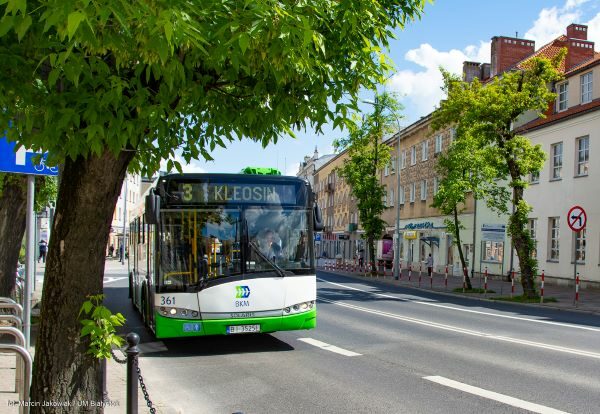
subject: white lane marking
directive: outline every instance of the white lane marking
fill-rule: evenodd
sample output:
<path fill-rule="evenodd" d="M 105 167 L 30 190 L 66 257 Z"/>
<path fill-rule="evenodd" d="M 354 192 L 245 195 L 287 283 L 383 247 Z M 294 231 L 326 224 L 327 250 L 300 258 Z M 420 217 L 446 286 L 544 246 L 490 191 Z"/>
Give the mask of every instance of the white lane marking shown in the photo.
<path fill-rule="evenodd" d="M 129 279 L 128 278 L 127 276 L 123 277 L 104 277 L 104 284 L 110 283 L 121 280 L 125 279 Z"/>
<path fill-rule="evenodd" d="M 346 356 L 359 356 L 363 354 L 357 353 L 332 345 L 322 342 L 312 338 L 299 338 L 299 340 L 309 344 L 320 348 L 326 350 Z"/>
<path fill-rule="evenodd" d="M 498 393 L 463 383 L 439 376 L 430 376 L 422 378 L 451 388 L 496 401 L 533 412 L 543 414 L 568 414 L 567 412 L 523 400 L 503 394 Z"/>
<path fill-rule="evenodd" d="M 377 293 L 333 282 L 318 278 L 317 280 L 338 286 L 346 288 L 350 290 L 355 290 L 371 294 L 377 296 L 410 301 L 418 304 L 442 308 L 463 312 L 503 318 L 551 325 L 591 331 L 600 332 L 600 328 L 597 328 L 572 324 L 534 319 L 508 315 L 503 315 L 489 312 L 479 311 L 434 303 L 419 301 L 421 300 L 415 300 L 405 297 L 407 296 L 401 297 Z"/>
<path fill-rule="evenodd" d="M 592 352 L 542 343 L 501 336 L 490 334 L 484 332 L 471 330 L 450 325 L 408 317 L 386 312 L 376 310 L 348 304 L 342 302 L 325 299 L 318 297 L 318 300 L 353 309 L 360 311 L 382 316 L 439 329 L 446 330 L 463 334 L 495 340 L 523 345 L 551 350 L 559 352 L 566 353 L 598 359 L 600 359 L 600 354 Z"/>

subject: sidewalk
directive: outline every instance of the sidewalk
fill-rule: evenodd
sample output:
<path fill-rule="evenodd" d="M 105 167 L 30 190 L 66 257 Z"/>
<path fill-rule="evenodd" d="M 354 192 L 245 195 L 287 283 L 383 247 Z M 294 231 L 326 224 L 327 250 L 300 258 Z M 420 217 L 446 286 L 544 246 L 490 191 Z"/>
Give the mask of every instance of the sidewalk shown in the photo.
<path fill-rule="evenodd" d="M 498 297 L 508 298 L 521 295 L 523 291 L 519 280 L 514 280 L 514 292 L 510 281 L 489 277 L 487 281 L 487 289 L 495 293 L 470 293 L 454 292 L 454 289 L 461 289 L 463 285 L 463 276 L 448 274 L 446 287 L 446 273 L 434 273 L 432 281 L 427 274 L 427 270 L 423 268 L 419 281 L 419 269 L 412 270 L 410 280 L 408 269 L 402 269 L 402 277 L 394 281 L 392 270 L 387 268 L 384 276 L 372 276 L 367 273 L 352 270 L 352 265 L 348 269 L 334 269 L 327 267 L 318 267 L 318 270 L 326 271 L 351 277 L 399 286 L 416 288 L 455 295 L 463 296 L 485 300 L 491 300 Z M 575 287 L 561 286 L 550 284 L 546 281 L 544 287 L 544 299 L 554 298 L 557 302 L 527 303 L 523 305 L 600 314 L 600 289 L 589 287 L 579 289 L 578 301 L 575 303 Z M 485 288 L 485 278 L 477 274 L 471 279 L 472 289 Z M 539 277 L 536 281 L 539 291 Z"/>
<path fill-rule="evenodd" d="M 126 365 L 118 363 L 113 359 L 107 361 L 107 374 L 106 379 L 108 396 L 110 403 L 104 407 L 104 414 L 121 414 L 126 412 Z M 16 359 L 15 355 L 10 353 L 0 353 L 0 413 L 7 414 L 17 414 L 20 409 L 16 406 L 10 406 L 9 402 L 19 400 L 19 395 L 14 392 Z M 32 293 L 32 317 L 40 312 L 34 306 L 41 300 L 45 265 L 36 263 L 36 278 L 35 289 Z M 105 277 L 127 275 L 127 267 L 122 265 L 118 260 L 107 258 L 105 268 Z M 153 403 L 157 413 L 164 414 L 172 414 L 177 413 L 169 405 L 153 398 Z M 149 412 L 141 389 L 138 385 L 138 405 L 140 413 Z M 31 332 L 31 343 L 30 352 L 33 358 L 34 351 L 36 328 L 32 325 Z M 119 351 L 115 352 L 119 358 L 125 358 Z M 13 343 L 13 339 L 6 339 L 6 343 Z"/>

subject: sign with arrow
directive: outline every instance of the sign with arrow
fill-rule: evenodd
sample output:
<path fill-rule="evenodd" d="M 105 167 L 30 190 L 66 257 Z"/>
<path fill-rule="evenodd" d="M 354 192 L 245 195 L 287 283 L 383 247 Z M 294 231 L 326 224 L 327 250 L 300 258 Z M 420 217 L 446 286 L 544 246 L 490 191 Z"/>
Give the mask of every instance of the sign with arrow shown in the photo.
<path fill-rule="evenodd" d="M 584 229 L 586 225 L 587 221 L 587 216 L 585 211 L 582 207 L 578 206 L 573 206 L 569 211 L 567 217 L 567 221 L 569 226 L 574 232 L 578 232 Z"/>

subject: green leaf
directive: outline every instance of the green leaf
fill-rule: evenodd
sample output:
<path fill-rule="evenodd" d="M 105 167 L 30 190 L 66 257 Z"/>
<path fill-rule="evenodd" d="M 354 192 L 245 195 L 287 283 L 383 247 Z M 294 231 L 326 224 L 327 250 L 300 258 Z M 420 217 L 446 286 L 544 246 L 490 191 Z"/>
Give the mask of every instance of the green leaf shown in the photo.
<path fill-rule="evenodd" d="M 76 11 L 71 13 L 70 13 L 67 19 L 67 30 L 69 39 L 72 39 L 79 26 L 81 22 L 87 19 L 86 15 L 80 11 Z"/>
<path fill-rule="evenodd" d="M 245 54 L 247 49 L 250 42 L 250 38 L 248 34 L 246 33 L 241 33 L 239 37 L 238 42 L 240 46 L 242 54 Z"/>
<path fill-rule="evenodd" d="M 32 19 L 30 15 L 25 15 L 15 26 L 15 30 L 17 34 L 19 42 L 22 39 L 32 23 Z"/>

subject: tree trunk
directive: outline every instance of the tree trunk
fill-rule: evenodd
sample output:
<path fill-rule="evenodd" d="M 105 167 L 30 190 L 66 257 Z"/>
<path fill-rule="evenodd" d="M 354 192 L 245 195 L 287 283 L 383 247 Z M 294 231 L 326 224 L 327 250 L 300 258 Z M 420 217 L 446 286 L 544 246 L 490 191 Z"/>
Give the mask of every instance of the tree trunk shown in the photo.
<path fill-rule="evenodd" d="M 371 269 L 371 274 L 376 276 L 377 272 L 377 267 L 375 259 L 375 253 L 374 239 L 372 236 L 368 236 L 367 241 L 367 242 L 369 249 L 369 254 Z"/>
<path fill-rule="evenodd" d="M 513 201 L 515 204 L 515 211 L 511 216 L 509 222 L 509 226 L 513 244 L 519 260 L 519 264 L 521 275 L 521 283 L 523 290 L 523 296 L 527 298 L 534 298 L 538 296 L 535 285 L 536 261 L 531 257 L 532 251 L 532 246 L 529 233 L 526 226 L 528 209 L 524 202 L 523 196 L 524 190 L 520 187 L 514 187 L 513 192 Z"/>
<path fill-rule="evenodd" d="M 89 295 L 95 295 L 103 292 L 103 279 L 105 259 L 105 251 L 114 210 L 129 163 L 135 152 L 121 152 L 117 157 L 106 150 L 102 155 L 92 155 L 87 158 L 67 159 L 64 166 L 64 174 L 60 182 L 58 199 L 46 267 L 39 334 L 37 338 L 33 379 L 31 391 L 32 401 L 97 401 L 102 399 L 100 361 L 86 354 L 90 340 L 80 338 L 81 325 L 79 315 L 80 307 Z M 60 407 L 31 407 L 31 413 L 72 413 L 74 408 Z M 79 407 L 78 412 L 102 413 L 104 409 L 97 407 Z"/>
<path fill-rule="evenodd" d="M 455 232 L 454 236 L 456 237 L 459 256 L 461 262 L 462 270 L 466 284 L 466 288 L 470 290 L 472 287 L 471 281 L 468 275 L 468 272 L 464 255 L 462 248 L 462 245 L 460 237 L 460 223 L 458 219 L 458 212 L 456 206 L 454 209 L 454 224 Z"/>
<path fill-rule="evenodd" d="M 0 293 L 0 297 L 10 297 L 15 287 L 15 276 L 17 263 L 26 226 L 27 192 L 27 176 L 18 174 L 3 174 L 2 181 L 2 192 L 0 196 L 0 253 Z"/>

